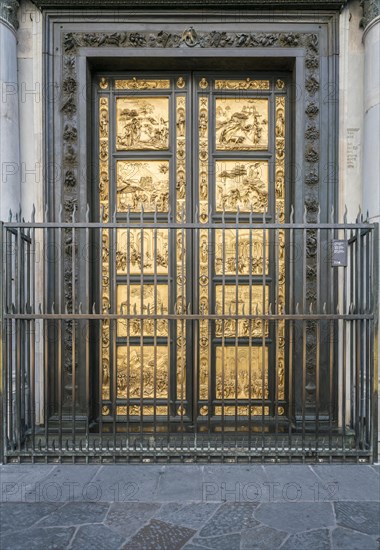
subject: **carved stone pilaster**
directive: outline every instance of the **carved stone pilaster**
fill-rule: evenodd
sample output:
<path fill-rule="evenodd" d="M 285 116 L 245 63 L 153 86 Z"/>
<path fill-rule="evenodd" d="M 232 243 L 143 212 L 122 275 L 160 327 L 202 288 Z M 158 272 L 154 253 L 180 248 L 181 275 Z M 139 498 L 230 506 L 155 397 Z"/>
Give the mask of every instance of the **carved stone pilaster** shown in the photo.
<path fill-rule="evenodd" d="M 380 15 L 380 0 L 361 0 L 360 4 L 363 10 L 363 16 L 360 22 L 361 27 L 366 28 L 371 21 Z"/>
<path fill-rule="evenodd" d="M 17 16 L 17 12 L 19 8 L 19 0 L 0 0 L 0 20 L 4 21 L 15 30 L 17 30 L 19 26 Z"/>

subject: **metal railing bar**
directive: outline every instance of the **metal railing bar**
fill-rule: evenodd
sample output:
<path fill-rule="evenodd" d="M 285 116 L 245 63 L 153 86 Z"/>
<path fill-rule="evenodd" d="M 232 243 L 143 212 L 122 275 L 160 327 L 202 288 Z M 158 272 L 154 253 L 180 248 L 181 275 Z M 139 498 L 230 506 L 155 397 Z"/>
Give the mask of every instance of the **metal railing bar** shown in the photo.
<path fill-rule="evenodd" d="M 83 229 L 87 227 L 96 229 L 102 227 L 106 229 L 148 229 L 152 228 L 173 229 L 220 229 L 224 227 L 227 229 L 263 229 L 263 222 L 251 222 L 239 219 L 238 225 L 235 220 L 234 222 L 207 222 L 203 223 L 187 222 L 182 223 L 173 221 L 159 221 L 155 222 L 144 219 L 143 221 L 111 222 L 87 222 L 83 221 L 67 222 L 4 222 L 4 229 L 8 230 L 28 228 L 44 229 L 53 228 Z M 375 229 L 376 224 L 364 222 L 354 223 L 330 223 L 326 222 L 316 223 L 301 223 L 297 222 L 291 223 L 265 223 L 267 230 L 278 229 L 302 229 L 306 230 L 313 229 L 346 229 L 370 231 Z M 349 244 L 355 242 L 357 237 L 356 235 L 348 240 Z"/>
<path fill-rule="evenodd" d="M 220 319 L 229 320 L 266 320 L 271 321 L 282 320 L 345 320 L 349 321 L 362 320 L 374 320 L 376 314 L 372 313 L 319 313 L 296 313 L 292 314 L 288 313 L 274 314 L 276 313 L 261 314 L 263 313 L 238 315 L 234 314 L 204 314 L 204 315 L 192 313 L 176 314 L 137 314 L 121 314 L 116 313 L 102 314 L 90 313 L 73 313 L 75 314 L 64 313 L 60 314 L 56 313 L 4 313 L 5 320 L 30 319 L 46 319 L 79 320 L 84 319 L 103 320 L 126 319 L 147 320 L 156 318 L 158 320 L 179 320 L 183 319 L 192 320 L 197 320 L 201 319 L 213 321 Z"/>

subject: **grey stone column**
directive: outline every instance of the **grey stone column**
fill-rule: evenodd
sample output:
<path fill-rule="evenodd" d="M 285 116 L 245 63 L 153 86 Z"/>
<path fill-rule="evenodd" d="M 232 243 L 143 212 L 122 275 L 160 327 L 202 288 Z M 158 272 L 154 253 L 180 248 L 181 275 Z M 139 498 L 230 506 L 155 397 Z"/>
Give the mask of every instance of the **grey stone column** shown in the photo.
<path fill-rule="evenodd" d="M 18 0 L 0 0 L 0 124 L 0 220 L 8 220 L 10 208 L 14 212 L 18 211 L 20 200 L 20 170 L 19 137 L 19 119 L 17 61 L 17 48 L 16 31 L 18 27 L 17 14 L 19 4 Z"/>
<path fill-rule="evenodd" d="M 368 212 L 371 221 L 380 222 L 380 136 L 379 132 L 380 124 L 380 0 L 366 0 L 362 2 L 363 10 L 362 24 L 364 28 L 363 39 L 365 50 L 364 89 L 364 130 L 363 153 L 363 166 L 362 181 L 364 213 Z M 378 420 L 379 429 L 378 436 L 378 452 L 380 457 L 380 416 Z M 378 363 L 380 366 L 380 348 L 378 354 Z M 380 414 L 380 396 L 379 394 L 378 410 Z M 380 325 L 377 329 L 380 339 Z M 377 306 L 380 312 L 380 301 Z M 379 285 L 380 280 L 373 283 Z"/>
<path fill-rule="evenodd" d="M 363 2 L 363 18 L 362 23 L 365 28 L 363 36 L 365 51 L 364 86 L 364 130 L 363 153 L 363 203 L 364 215 L 368 211 L 370 217 L 379 222 L 380 210 L 380 135 L 379 131 L 380 125 L 380 0 L 369 0 Z"/>

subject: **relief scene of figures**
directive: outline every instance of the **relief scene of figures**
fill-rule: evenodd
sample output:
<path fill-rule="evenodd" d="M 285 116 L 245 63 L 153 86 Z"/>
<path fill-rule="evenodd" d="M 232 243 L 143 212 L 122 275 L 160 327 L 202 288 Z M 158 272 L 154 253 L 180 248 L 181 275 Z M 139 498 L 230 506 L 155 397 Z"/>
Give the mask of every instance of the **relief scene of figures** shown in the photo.
<path fill-rule="evenodd" d="M 166 150 L 169 146 L 169 99 L 165 97 L 144 98 L 140 97 L 123 97 L 117 99 L 116 113 L 117 127 L 117 132 L 116 145 L 118 150 Z"/>
<path fill-rule="evenodd" d="M 224 160 L 222 161 L 216 161 L 216 211 L 236 212 L 239 207 L 239 211 L 250 211 L 252 206 L 253 212 L 263 212 L 268 204 L 268 161 L 236 160 Z"/>
<path fill-rule="evenodd" d="M 151 211 L 168 212 L 169 190 L 169 161 L 160 161 L 156 160 L 144 161 L 117 161 L 117 207 L 120 212 L 126 211 L 130 208 L 131 212 L 140 212 L 143 206 L 144 211 Z"/>
<path fill-rule="evenodd" d="M 238 98 L 216 98 L 216 150 L 264 150 L 268 149 L 268 99 Z"/>

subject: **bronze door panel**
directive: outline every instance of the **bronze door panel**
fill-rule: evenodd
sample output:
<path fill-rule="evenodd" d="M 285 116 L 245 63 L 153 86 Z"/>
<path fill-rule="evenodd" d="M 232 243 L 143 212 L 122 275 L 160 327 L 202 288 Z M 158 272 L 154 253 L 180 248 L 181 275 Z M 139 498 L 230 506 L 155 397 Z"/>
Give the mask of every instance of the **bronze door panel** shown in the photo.
<path fill-rule="evenodd" d="M 254 79 L 246 75 L 170 73 L 162 76 L 147 74 L 110 75 L 102 78 L 98 103 L 99 198 L 101 215 L 104 220 L 114 219 L 121 227 L 102 232 L 103 258 L 101 269 L 103 311 L 121 312 L 125 319 L 103 321 L 101 336 L 103 418 L 159 424 L 160 419 L 191 426 L 224 418 L 231 419 L 273 415 L 274 391 L 279 404 L 277 414 L 283 414 L 285 405 L 285 330 L 280 320 L 275 332 L 267 321 L 227 319 L 228 315 L 261 314 L 274 304 L 281 307 L 285 302 L 285 252 L 284 233 L 280 228 L 275 235 L 281 245 L 276 247 L 264 230 L 246 228 L 249 221 L 259 222 L 264 219 L 283 222 L 285 218 L 285 124 L 286 84 L 278 85 L 278 75 Z M 240 230 L 239 222 L 247 224 Z"/>

